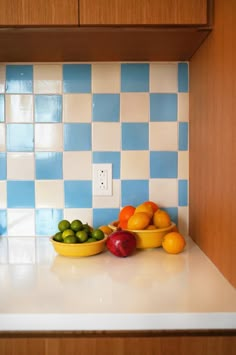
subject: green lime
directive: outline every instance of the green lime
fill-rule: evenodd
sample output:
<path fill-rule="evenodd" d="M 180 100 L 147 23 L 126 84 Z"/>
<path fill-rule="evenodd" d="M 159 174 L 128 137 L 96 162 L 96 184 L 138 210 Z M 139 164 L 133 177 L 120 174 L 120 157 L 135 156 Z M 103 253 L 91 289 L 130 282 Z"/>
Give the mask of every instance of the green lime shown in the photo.
<path fill-rule="evenodd" d="M 80 231 L 78 230 L 82 230 L 83 226 L 82 222 L 79 220 L 73 220 L 71 223 L 71 224 L 70 228 L 75 232 Z"/>
<path fill-rule="evenodd" d="M 58 242 L 63 242 L 64 241 L 62 237 L 62 233 L 61 232 L 57 232 L 53 237 L 53 241 L 54 240 Z"/>
<path fill-rule="evenodd" d="M 101 240 L 104 239 L 105 236 L 103 231 L 99 229 L 94 229 L 91 233 L 91 237 L 97 240 Z"/>
<path fill-rule="evenodd" d="M 87 241 L 88 239 L 88 234 L 85 230 L 81 230 L 76 233 L 76 237 L 78 238 L 79 242 L 83 243 Z"/>
<path fill-rule="evenodd" d="M 71 235 L 67 236 L 64 240 L 64 243 L 77 243 L 78 241 L 77 237 L 73 235 Z"/>
<path fill-rule="evenodd" d="M 87 224 L 83 224 L 83 229 L 82 230 L 86 231 L 88 235 L 91 235 L 91 227 L 86 223 Z"/>
<path fill-rule="evenodd" d="M 93 242 L 97 242 L 97 240 L 95 238 L 91 237 L 89 238 L 88 238 L 87 242 L 89 243 Z"/>
<path fill-rule="evenodd" d="M 65 231 L 65 230 L 70 228 L 70 222 L 67 220 L 64 220 L 60 221 L 58 225 L 58 229 L 62 232 Z"/>
<path fill-rule="evenodd" d="M 64 232 L 63 230 L 62 237 L 64 239 L 68 236 L 74 236 L 75 234 L 75 232 L 71 229 L 66 229 Z"/>

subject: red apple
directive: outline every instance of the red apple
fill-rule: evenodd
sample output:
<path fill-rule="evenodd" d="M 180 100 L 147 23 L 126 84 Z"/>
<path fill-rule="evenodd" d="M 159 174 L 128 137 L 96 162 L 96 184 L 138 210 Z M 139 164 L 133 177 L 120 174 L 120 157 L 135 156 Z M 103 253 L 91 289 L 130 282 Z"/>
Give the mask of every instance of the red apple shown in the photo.
<path fill-rule="evenodd" d="M 109 236 L 106 242 L 107 249 L 113 254 L 116 256 L 121 257 L 125 257 L 129 256 L 135 251 L 136 247 L 136 238 L 134 234 L 134 233 L 128 231 L 118 230 L 109 235 Z"/>

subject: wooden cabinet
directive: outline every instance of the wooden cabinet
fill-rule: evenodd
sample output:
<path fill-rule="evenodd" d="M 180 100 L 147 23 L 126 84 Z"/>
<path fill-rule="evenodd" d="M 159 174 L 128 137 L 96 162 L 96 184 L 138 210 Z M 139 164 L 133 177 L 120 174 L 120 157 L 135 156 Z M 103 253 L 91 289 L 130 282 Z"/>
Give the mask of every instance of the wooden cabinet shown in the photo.
<path fill-rule="evenodd" d="M 12 354 L 30 355 L 34 354 L 41 355 L 62 355 L 66 354 L 75 355 L 131 355 L 129 354 L 141 355 L 147 354 L 158 355 L 234 355 L 236 350 L 236 336 L 235 331 L 226 331 L 216 332 L 206 331 L 199 332 L 183 331 L 179 332 L 171 331 L 157 332 L 153 331 L 147 332 L 134 332 L 130 331 L 124 332 L 111 332 L 107 331 L 95 332 L 40 332 L 7 332 L 0 334 L 0 354 L 5 355 Z"/>
<path fill-rule="evenodd" d="M 63 0 L 0 0 L 0 62 L 53 62 L 116 61 L 185 61 L 190 59 L 211 31 L 209 16 L 211 12 L 211 0 Z"/>
<path fill-rule="evenodd" d="M 207 17 L 207 0 L 127 0 L 80 0 L 80 24 L 83 25 L 206 25 L 208 20 Z"/>
<path fill-rule="evenodd" d="M 65 25 L 69 26 L 78 25 L 78 0 L 9 0 L 0 0 L 0 26 L 38 26 Z"/>

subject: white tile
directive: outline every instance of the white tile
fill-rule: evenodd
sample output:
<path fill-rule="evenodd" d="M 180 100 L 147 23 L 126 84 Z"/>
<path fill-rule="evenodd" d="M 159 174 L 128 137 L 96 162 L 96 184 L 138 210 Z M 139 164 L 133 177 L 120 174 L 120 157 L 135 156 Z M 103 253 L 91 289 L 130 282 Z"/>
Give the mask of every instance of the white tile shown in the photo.
<path fill-rule="evenodd" d="M 95 93 L 119 93 L 120 91 L 120 64 L 118 63 L 96 63 L 92 64 L 92 92 Z"/>
<path fill-rule="evenodd" d="M 7 201 L 6 203 L 7 198 L 7 194 L 6 181 L 0 181 L 0 209 L 5 209 L 7 205 Z"/>
<path fill-rule="evenodd" d="M 149 126 L 150 132 L 150 143 L 149 141 L 150 150 L 170 151 L 174 151 L 178 150 L 178 127 L 177 122 L 150 122 Z"/>
<path fill-rule="evenodd" d="M 121 154 L 121 179 L 149 179 L 150 174 L 149 173 L 150 169 L 149 168 L 149 152 L 145 151 L 122 151 Z"/>
<path fill-rule="evenodd" d="M 104 122 L 106 123 L 93 123 L 92 126 L 92 149 L 95 151 L 120 151 L 121 142 L 120 123 L 110 123 Z"/>
<path fill-rule="evenodd" d="M 88 151 L 83 152 L 79 152 L 75 151 L 77 152 L 64 152 L 63 155 L 63 176 L 65 180 L 77 180 L 81 179 L 82 180 L 91 179 L 92 177 L 92 152 Z"/>
<path fill-rule="evenodd" d="M 37 181 L 36 179 L 35 184 L 35 192 L 36 204 L 36 208 L 63 208 L 64 206 L 64 188 L 63 181 L 54 180 L 50 181 Z"/>
<path fill-rule="evenodd" d="M 121 111 L 120 115 L 122 123 L 123 122 L 148 122 L 150 114 L 149 113 L 149 94 L 147 93 L 122 93 L 120 94 L 121 106 Z"/>
<path fill-rule="evenodd" d="M 1 65 L 0 63 L 0 93 L 4 93 L 5 91 L 5 65 Z"/>
<path fill-rule="evenodd" d="M 71 208 L 72 209 L 68 208 L 64 209 L 64 218 L 70 221 L 71 223 L 74 219 L 78 219 L 81 220 L 82 223 L 87 223 L 92 226 L 92 209 L 88 208 L 82 208 L 84 209 L 76 208 L 77 209 Z"/>
<path fill-rule="evenodd" d="M 177 63 L 166 63 L 160 62 L 162 63 L 150 63 L 150 92 L 157 92 L 164 93 L 177 92 L 178 88 L 178 68 Z"/>
<path fill-rule="evenodd" d="M 120 206 L 120 180 L 116 179 L 114 181 L 113 179 L 112 192 L 112 196 L 93 196 L 93 207 L 96 208 L 119 208 Z"/>
<path fill-rule="evenodd" d="M 63 149 L 63 124 L 59 123 L 55 124 L 56 123 L 47 123 L 43 124 L 39 123 L 41 124 L 35 124 L 35 150 L 38 151 L 62 151 Z"/>
<path fill-rule="evenodd" d="M 34 67 L 34 92 L 37 94 L 44 94 L 55 93 L 60 94 L 62 91 L 62 65 L 58 64 L 35 64 Z"/>
<path fill-rule="evenodd" d="M 5 124 L 0 124 L 0 152 L 4 152 L 5 150 Z"/>
<path fill-rule="evenodd" d="M 8 209 L 7 213 L 8 225 L 8 236 L 24 237 L 25 236 L 35 236 L 35 210 L 33 209 Z"/>
<path fill-rule="evenodd" d="M 151 178 L 149 187 L 150 195 L 150 200 L 155 201 L 161 209 L 162 206 L 163 207 L 174 207 L 178 205 L 178 183 L 177 179 L 152 179 Z"/>
<path fill-rule="evenodd" d="M 178 154 L 178 178 L 181 179 L 188 179 L 189 177 L 189 155 L 188 151 L 179 151 Z"/>
<path fill-rule="evenodd" d="M 32 272 L 32 268 L 22 269 L 21 263 L 22 264 L 30 264 L 35 263 L 35 257 L 36 253 L 35 244 L 35 238 L 23 238 L 25 239 L 19 238 L 9 238 L 8 241 L 8 242 L 9 264 L 19 264 L 17 270 L 15 268 L 14 272 L 13 269 L 14 275 L 12 275 L 16 280 L 16 282 L 21 282 L 21 286 L 22 288 L 22 279 L 29 280 L 29 276 L 33 276 L 27 274 Z M 30 285 L 31 286 L 32 285 L 32 281 L 31 280 Z"/>
<path fill-rule="evenodd" d="M 20 152 L 18 153 L 7 153 L 7 179 L 18 180 L 34 180 L 35 178 L 35 164 L 34 153 L 26 153 Z"/>
<path fill-rule="evenodd" d="M 28 123 L 33 122 L 33 95 L 6 95 L 6 122 L 11 123 Z"/>
<path fill-rule="evenodd" d="M 185 237 L 189 235 L 189 208 L 187 207 L 178 207 L 178 228 L 179 232 L 185 236 Z"/>
<path fill-rule="evenodd" d="M 178 121 L 183 121 L 188 122 L 189 120 L 189 93 L 178 93 Z"/>
<path fill-rule="evenodd" d="M 92 118 L 92 95 L 90 94 L 64 94 L 63 97 L 63 121 L 66 122 L 91 122 Z"/>

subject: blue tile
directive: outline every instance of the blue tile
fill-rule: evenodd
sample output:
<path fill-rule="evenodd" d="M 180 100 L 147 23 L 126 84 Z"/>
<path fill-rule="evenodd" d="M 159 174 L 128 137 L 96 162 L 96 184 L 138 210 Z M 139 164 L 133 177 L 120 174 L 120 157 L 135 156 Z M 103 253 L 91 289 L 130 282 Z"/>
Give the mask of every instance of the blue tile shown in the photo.
<path fill-rule="evenodd" d="M 58 227 L 57 229 L 58 224 L 63 218 L 63 210 L 61 209 L 37 209 L 35 214 L 36 232 L 36 236 L 51 236 L 58 232 Z"/>
<path fill-rule="evenodd" d="M 106 208 L 96 209 L 97 208 L 93 209 L 93 227 L 96 228 L 97 228 L 102 225 L 106 225 L 112 222 L 113 221 L 117 220 L 120 210 L 116 208 Z"/>
<path fill-rule="evenodd" d="M 122 206 L 129 205 L 131 205 L 136 206 L 149 199 L 149 181 L 147 180 L 122 180 L 121 183 L 121 202 Z"/>
<path fill-rule="evenodd" d="M 4 117 L 5 108 L 4 95 L 0 95 L 0 122 L 4 122 L 5 118 Z"/>
<path fill-rule="evenodd" d="M 35 121 L 38 122 L 61 122 L 62 120 L 62 99 L 61 95 L 35 95 Z"/>
<path fill-rule="evenodd" d="M 178 145 L 178 149 L 182 151 L 188 150 L 188 123 L 186 122 L 180 122 L 179 125 L 179 130 Z"/>
<path fill-rule="evenodd" d="M 68 180 L 64 182 L 65 205 L 66 208 L 92 208 L 92 181 L 89 180 L 85 181 L 72 181 Z"/>
<path fill-rule="evenodd" d="M 178 205 L 181 206 L 188 206 L 188 181 L 186 180 L 179 180 L 178 183 Z"/>
<path fill-rule="evenodd" d="M 49 180 L 52 179 L 62 179 L 63 177 L 63 164 L 62 153 L 60 152 L 38 152 L 36 153 L 35 153 L 36 175 L 36 179 L 42 180 L 43 179 Z"/>
<path fill-rule="evenodd" d="M 118 122 L 120 119 L 120 95 L 118 94 L 93 94 L 93 121 L 102 122 Z"/>
<path fill-rule="evenodd" d="M 150 95 L 150 121 L 160 121 L 158 122 L 167 121 L 177 121 L 177 94 L 173 94 L 153 93 L 151 94 Z"/>
<path fill-rule="evenodd" d="M 149 148 L 149 127 L 148 123 L 122 123 L 122 149 L 125 150 L 148 150 Z"/>
<path fill-rule="evenodd" d="M 90 151 L 91 149 L 91 124 L 87 123 L 67 123 L 69 124 L 64 124 L 64 150 L 67 151 Z"/>
<path fill-rule="evenodd" d="M 177 178 L 178 170 L 178 153 L 176 152 L 153 151 L 152 151 L 150 153 L 150 174 L 151 178 Z"/>
<path fill-rule="evenodd" d="M 91 91 L 91 64 L 64 64 L 63 67 L 63 89 L 65 93 L 90 93 Z"/>
<path fill-rule="evenodd" d="M 32 152 L 34 149 L 34 132 L 33 125 L 31 124 L 8 124 L 7 127 L 7 151 L 12 152 Z"/>
<path fill-rule="evenodd" d="M 35 185 L 34 181 L 7 181 L 7 207 L 10 208 L 35 208 Z"/>
<path fill-rule="evenodd" d="M 0 180 L 6 180 L 6 153 L 0 153 Z M 1 195 L 0 197 L 1 199 Z"/>
<path fill-rule="evenodd" d="M 188 92 L 189 88 L 188 70 L 188 64 L 186 63 L 178 63 L 178 91 L 181 92 Z"/>
<path fill-rule="evenodd" d="M 121 92 L 148 92 L 149 90 L 149 64 L 143 63 L 138 63 L 130 64 L 132 63 L 128 64 L 121 64 Z"/>
<path fill-rule="evenodd" d="M 6 93 L 32 93 L 33 91 L 33 66 L 31 65 L 6 65 Z"/>
<path fill-rule="evenodd" d="M 7 215 L 6 210 L 0 210 L 0 236 L 6 236 L 7 234 Z"/>
<path fill-rule="evenodd" d="M 168 207 L 164 208 L 161 209 L 165 210 L 170 216 L 172 222 L 173 221 L 177 226 L 178 224 L 178 208 L 176 207 Z"/>
<path fill-rule="evenodd" d="M 112 165 L 112 173 L 113 179 L 119 179 L 120 177 L 120 152 L 106 152 L 100 151 L 102 152 L 93 152 L 93 163 L 111 163 Z"/>

